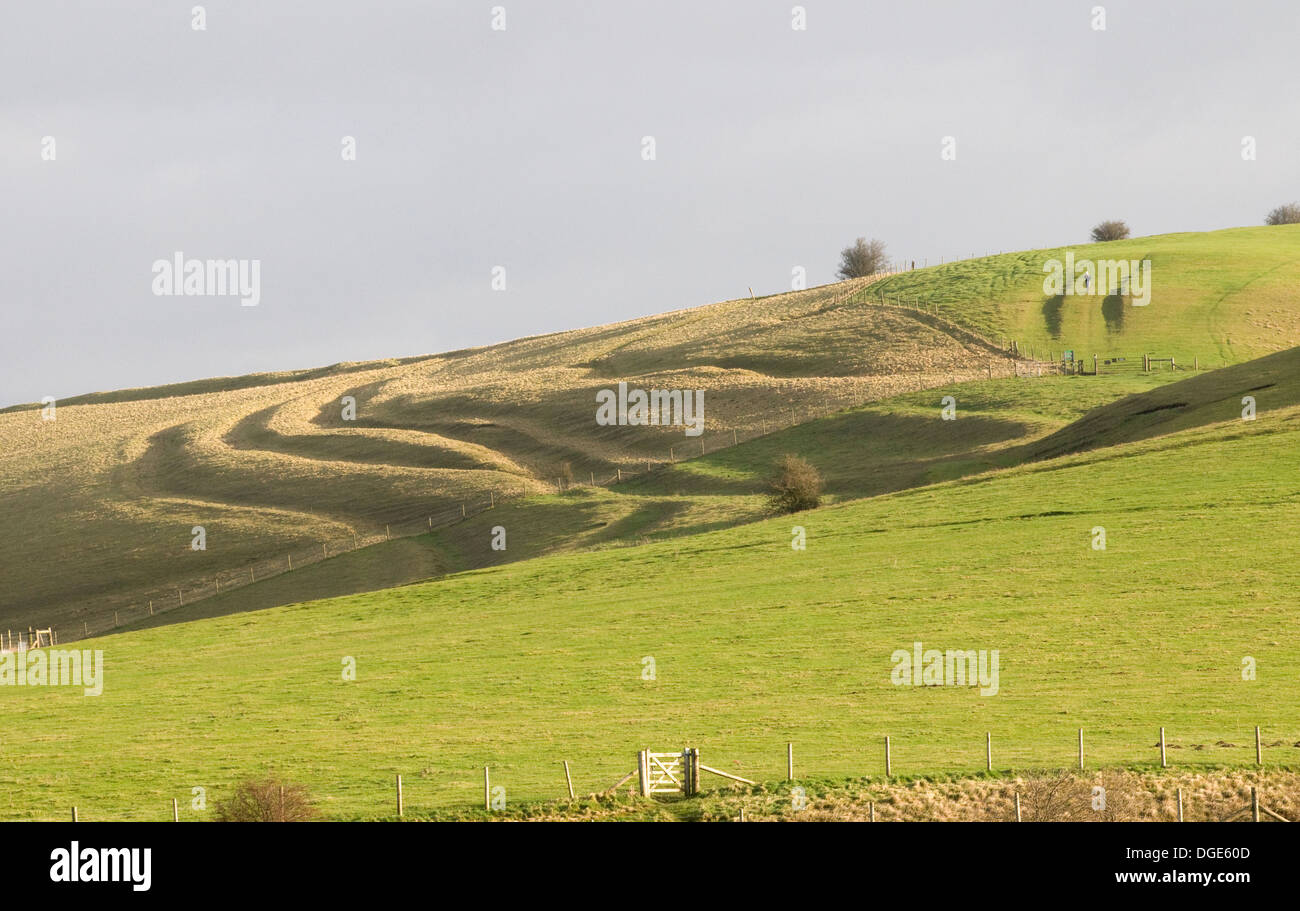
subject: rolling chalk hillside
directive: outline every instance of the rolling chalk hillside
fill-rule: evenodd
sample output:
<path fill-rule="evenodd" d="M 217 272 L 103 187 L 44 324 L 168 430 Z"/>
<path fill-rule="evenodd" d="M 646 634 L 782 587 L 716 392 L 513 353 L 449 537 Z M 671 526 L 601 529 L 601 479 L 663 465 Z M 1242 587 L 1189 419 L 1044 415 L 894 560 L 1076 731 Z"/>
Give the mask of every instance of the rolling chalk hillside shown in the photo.
<path fill-rule="evenodd" d="M 484 765 L 513 808 L 565 794 L 561 759 L 569 760 L 578 794 L 605 789 L 632 769 L 636 750 L 699 746 L 706 763 L 761 782 L 785 777 L 785 743 L 794 742 L 797 775 L 828 779 L 883 774 L 883 738 L 892 736 L 894 775 L 983 774 L 985 731 L 992 734 L 995 774 L 1074 765 L 1077 728 L 1085 728 L 1088 767 L 1157 767 L 1157 730 L 1167 730 L 1170 762 L 1180 774 L 1254 764 L 1253 728 L 1261 725 L 1269 768 L 1300 768 L 1300 663 L 1290 637 L 1300 570 L 1295 452 L 1300 451 L 1300 405 L 1265 408 L 1254 422 L 1219 423 L 711 532 L 628 547 L 544 556 L 394 589 L 98 638 L 82 645 L 104 651 L 103 695 L 91 698 L 70 687 L 5 687 L 6 725 L 33 734 L 0 743 L 0 818 L 57 820 L 76 804 L 83 819 L 168 819 L 172 798 L 206 786 L 209 809 L 182 818 L 204 819 L 241 779 L 270 771 L 308 787 L 330 818 L 371 818 L 391 815 L 394 775 L 402 774 L 408 817 L 443 810 L 470 816 L 481 803 Z M 932 648 L 999 650 L 998 693 L 965 686 L 893 686 L 891 654 L 919 641 Z M 793 524 L 806 528 L 806 550 L 791 549 Z M 340 661 L 355 659 L 356 680 L 343 681 Z M 1098 525 L 1106 530 L 1106 550 L 1092 548 Z M 643 679 L 646 657 L 655 661 L 654 679 Z M 1257 677 L 1241 673 L 1247 657 L 1257 665 Z"/>
<path fill-rule="evenodd" d="M 167 619 L 218 614 L 382 587 L 509 559 L 717 528 L 762 517 L 762 477 L 782 452 L 797 451 L 820 463 L 832 501 L 887 492 L 1013 463 L 1033 454 L 1018 448 L 1060 430 L 1092 408 L 1186 374 L 1032 380 L 987 380 L 1012 373 L 1005 352 L 959 328 L 972 327 L 983 336 L 1103 354 L 1175 353 L 1184 366 L 1196 355 L 1207 366 L 1273 350 L 1290 338 L 1300 316 L 1300 232 L 1284 227 L 1167 236 L 1074 248 L 1077 257 L 1152 256 L 1153 303 L 1141 309 L 1098 298 L 1070 298 L 1047 320 L 1040 262 L 1062 250 L 1012 254 L 762 298 L 738 300 L 611 325 L 440 355 L 87 395 L 59 403 L 56 421 L 42 421 L 37 407 L 19 406 L 0 411 L 0 520 L 14 532 L 0 539 L 0 627 L 100 625 L 120 610 L 138 619 L 148 600 L 223 582 L 228 589 Z M 621 380 L 640 388 L 705 389 L 705 432 L 701 441 L 673 428 L 598 427 L 594 393 Z M 508 507 L 408 543 L 390 542 L 232 592 L 229 587 L 268 559 L 383 536 L 385 527 L 459 511 L 459 504 L 523 495 Z M 605 482 L 617 471 L 641 472 L 660 469 L 607 489 L 574 490 L 554 497 L 557 477 Z M 932 421 L 936 395 L 956 393 L 964 420 L 943 428 Z M 508 517 L 513 541 L 505 555 L 487 549 L 488 529 Z M 879 304 L 880 295 L 911 300 L 941 315 Z M 191 528 L 207 529 L 207 551 L 190 550 Z M 342 396 L 356 398 L 357 420 L 342 420 Z M 809 419 L 864 402 L 879 404 L 822 420 Z M 719 448 L 764 431 L 769 435 L 723 452 Z M 702 441 L 709 455 L 668 466 L 693 454 Z"/>
<path fill-rule="evenodd" d="M 65 630 L 161 599 L 223 578 L 228 588 L 269 558 L 383 532 L 388 524 L 418 523 L 462 504 L 554 490 L 560 476 L 585 479 L 669 461 L 671 446 L 720 444 L 775 419 L 914 389 L 987 372 L 990 361 L 1009 372 L 1001 352 L 931 318 L 869 303 L 845 304 L 862 281 L 765 298 L 739 300 L 617 324 L 421 358 L 82 396 L 61 402 L 51 422 L 33 405 L 0 412 L 0 521 L 9 532 L 0 541 L 0 627 L 55 626 Z M 705 436 L 686 438 L 683 427 L 600 427 L 595 422 L 596 392 L 622 380 L 636 388 L 703 389 Z M 415 561 L 416 579 L 457 567 L 449 555 L 425 554 Z M 206 530 L 207 550 L 190 549 L 195 525 Z M 356 398 L 356 421 L 343 420 L 342 397 Z M 396 581 L 380 573 L 373 585 Z"/>
<path fill-rule="evenodd" d="M 890 492 L 1012 465 L 1031 457 L 1025 446 L 1063 428 L 1095 408 L 1168 381 L 1167 374 L 1144 376 L 1010 378 L 973 380 L 900 395 L 817 418 L 673 464 L 664 464 L 608 487 L 578 485 L 559 493 L 541 493 L 510 501 L 425 535 L 383 542 L 148 617 L 133 617 L 127 625 L 138 629 L 313 599 L 372 590 L 424 579 L 453 567 L 477 568 L 550 554 L 614 547 L 697 534 L 768 517 L 767 479 L 775 462 L 786 452 L 804 453 L 825 477 L 825 502 L 832 503 Z M 938 420 L 938 407 L 947 394 L 960 402 L 958 421 Z M 508 548 L 500 552 L 490 547 L 496 528 L 508 529 Z"/>

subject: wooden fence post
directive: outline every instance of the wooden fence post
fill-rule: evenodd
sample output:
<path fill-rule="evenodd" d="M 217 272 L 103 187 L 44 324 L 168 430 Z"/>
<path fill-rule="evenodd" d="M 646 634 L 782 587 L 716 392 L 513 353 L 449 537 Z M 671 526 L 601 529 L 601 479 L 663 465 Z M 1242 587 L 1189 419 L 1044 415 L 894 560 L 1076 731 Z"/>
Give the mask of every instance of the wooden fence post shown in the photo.
<path fill-rule="evenodd" d="M 175 822 L 179 822 L 179 817 L 178 802 L 176 798 L 172 798 L 173 820 Z"/>
<path fill-rule="evenodd" d="M 787 742 L 787 780 L 794 781 L 793 750 L 792 742 Z"/>
<path fill-rule="evenodd" d="M 1177 788 L 1177 816 L 1178 822 L 1184 822 L 1183 792 L 1181 788 Z"/>
<path fill-rule="evenodd" d="M 403 816 L 403 803 L 402 780 L 402 775 L 396 774 L 396 797 L 397 815 L 399 818 Z"/>
<path fill-rule="evenodd" d="M 1015 793 L 1015 807 L 1016 821 L 1021 822 L 1022 820 L 1020 796 L 1018 790 Z"/>
<path fill-rule="evenodd" d="M 889 735 L 886 735 L 885 740 L 885 755 L 886 777 L 892 776 L 891 744 Z"/>
<path fill-rule="evenodd" d="M 1260 822 L 1260 809 L 1258 797 L 1257 788 L 1252 785 L 1251 792 L 1251 800 L 1252 818 L 1254 822 Z"/>
<path fill-rule="evenodd" d="M 1165 727 L 1160 727 L 1160 748 L 1161 764 L 1162 768 L 1166 768 L 1167 766 L 1166 746 L 1165 737 Z"/>
<path fill-rule="evenodd" d="M 484 802 L 485 810 L 490 811 L 490 781 L 489 768 L 486 764 L 484 767 Z"/>
<path fill-rule="evenodd" d="M 78 821 L 78 813 L 77 806 L 73 805 L 71 809 L 71 819 L 74 823 Z"/>
<path fill-rule="evenodd" d="M 874 801 L 869 803 L 870 813 L 869 821 L 874 823 L 876 821 L 875 812 Z"/>
<path fill-rule="evenodd" d="M 1084 768 L 1084 758 L 1083 735 L 1083 730 L 1080 726 L 1078 730 L 1078 765 L 1081 772 Z"/>
<path fill-rule="evenodd" d="M 1262 745 L 1261 740 L 1260 727 L 1257 725 L 1255 728 L 1256 765 L 1262 765 Z"/>
<path fill-rule="evenodd" d="M 986 771 L 991 772 L 992 767 L 991 756 L 991 732 L 986 732 Z"/>
<path fill-rule="evenodd" d="M 566 759 L 563 763 L 570 800 L 573 800 L 575 796 L 570 773 L 569 765 Z"/>

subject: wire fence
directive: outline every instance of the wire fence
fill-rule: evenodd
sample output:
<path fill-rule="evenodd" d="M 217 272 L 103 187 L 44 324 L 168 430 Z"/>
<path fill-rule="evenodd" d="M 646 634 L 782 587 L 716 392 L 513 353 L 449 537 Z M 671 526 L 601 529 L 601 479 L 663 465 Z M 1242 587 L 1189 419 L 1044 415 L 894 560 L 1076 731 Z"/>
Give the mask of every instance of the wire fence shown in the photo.
<path fill-rule="evenodd" d="M 876 821 L 876 800 L 881 800 L 882 820 L 913 818 L 887 800 L 890 787 L 915 788 L 920 781 L 977 783 L 984 812 L 1002 813 L 1007 822 L 1065 820 L 1072 803 L 1062 800 L 1064 780 L 1103 782 L 1115 801 L 1109 821 L 1294 821 L 1300 813 L 1290 758 L 1265 761 L 1266 751 L 1291 746 L 1294 734 L 1264 742 L 1261 725 L 1253 729 L 1253 746 L 1218 742 L 1234 749 L 1230 759 L 1175 759 L 1169 751 L 1182 745 L 1166 741 L 1166 729 L 1160 726 L 1156 743 L 1134 748 L 1127 759 L 1114 759 L 1114 730 L 1087 730 L 1087 740 L 1107 743 L 1100 760 L 1085 751 L 1085 728 L 1067 729 L 1058 749 L 1042 741 L 1006 740 L 989 729 L 965 742 L 953 737 L 938 759 L 935 748 L 890 735 L 866 739 L 860 766 L 847 769 L 841 761 L 825 768 L 826 753 L 814 744 L 772 744 L 769 758 L 727 764 L 745 775 L 704 764 L 700 757 L 713 753 L 692 746 L 658 753 L 642 750 L 622 764 L 606 754 L 570 757 L 550 753 L 544 761 L 460 767 L 446 781 L 428 773 L 373 775 L 362 818 L 419 818 L 441 813 L 485 812 L 492 815 L 518 807 L 543 807 L 562 813 L 575 802 L 625 795 L 630 798 L 739 798 L 740 822 L 755 811 L 770 813 L 776 802 L 789 802 L 802 782 L 817 788 L 840 785 L 868 806 L 869 820 Z M 274 792 L 292 784 L 272 777 L 262 790 L 261 802 L 277 820 Z M 1143 781 L 1097 778 L 1109 772 L 1130 772 L 1164 786 L 1150 789 Z M 158 819 L 181 820 L 181 802 L 158 805 Z M 84 821 L 83 806 L 71 805 L 71 820 Z M 1143 803 L 1132 799 L 1138 793 L 1150 795 Z"/>

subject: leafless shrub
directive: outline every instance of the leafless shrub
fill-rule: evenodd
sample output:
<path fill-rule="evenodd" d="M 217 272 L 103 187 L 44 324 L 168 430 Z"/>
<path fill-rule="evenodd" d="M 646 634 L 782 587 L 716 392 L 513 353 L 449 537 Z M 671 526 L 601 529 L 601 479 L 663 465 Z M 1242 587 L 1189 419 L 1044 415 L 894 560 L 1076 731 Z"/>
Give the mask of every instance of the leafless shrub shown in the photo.
<path fill-rule="evenodd" d="M 1130 236 L 1130 229 L 1123 220 L 1108 220 L 1100 223 L 1092 228 L 1091 235 L 1092 242 L 1103 242 L 1123 239 Z"/>
<path fill-rule="evenodd" d="M 1020 796 L 1021 820 L 1027 822 L 1046 822 L 1080 820 L 1085 817 L 1085 811 L 1090 809 L 1087 787 L 1072 775 L 1065 773 L 1036 774 L 1022 780 L 1017 786 Z"/>
<path fill-rule="evenodd" d="M 886 263 L 886 246 L 883 241 L 876 239 L 869 241 L 860 236 L 853 245 L 843 249 L 841 253 L 841 262 L 837 274 L 842 279 L 847 279 L 868 276 L 885 269 Z"/>
<path fill-rule="evenodd" d="M 239 784 L 228 800 L 219 801 L 216 806 L 216 817 L 220 822 L 287 822 L 308 821 L 318 818 L 319 814 L 304 787 L 272 777 L 258 780 L 250 779 Z"/>
<path fill-rule="evenodd" d="M 1300 203 L 1292 203 L 1279 206 L 1266 215 L 1265 225 L 1283 225 L 1300 223 Z"/>

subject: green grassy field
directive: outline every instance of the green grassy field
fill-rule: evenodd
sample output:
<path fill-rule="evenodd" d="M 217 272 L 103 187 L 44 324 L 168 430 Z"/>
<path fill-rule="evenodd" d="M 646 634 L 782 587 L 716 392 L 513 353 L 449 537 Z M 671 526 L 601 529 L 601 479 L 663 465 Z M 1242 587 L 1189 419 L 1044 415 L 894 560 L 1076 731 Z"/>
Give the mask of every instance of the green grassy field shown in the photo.
<path fill-rule="evenodd" d="M 1143 394 L 1118 399 L 1028 447 L 1033 457 L 1039 458 L 1138 440 L 1211 424 L 1240 422 L 1245 412 L 1247 396 L 1252 400 L 1257 416 L 1300 403 L 1300 348 L 1295 348 L 1230 367 L 1197 375 L 1184 381 L 1157 387 Z"/>
<path fill-rule="evenodd" d="M 208 597 L 154 616 L 122 623 L 124 628 L 141 629 L 263 609 L 303 600 L 319 599 L 392 587 L 445 574 L 463 567 L 447 563 L 447 552 L 428 535 L 391 540 L 358 549 L 262 581 Z"/>
<path fill-rule="evenodd" d="M 9 689 L 4 696 L 10 735 L 0 750 L 1 813 L 7 818 L 58 818 L 75 802 L 85 818 L 161 818 L 173 797 L 203 785 L 215 799 L 238 778 L 270 769 L 309 786 L 333 818 L 374 817 L 389 813 L 392 775 L 403 773 L 410 810 L 470 807 L 480 798 L 484 763 L 514 802 L 559 796 L 561 758 L 571 761 L 580 791 L 603 789 L 631 769 L 636 749 L 700 746 L 708 763 L 757 780 L 781 777 L 788 740 L 805 775 L 838 777 L 880 773 L 886 733 L 900 774 L 972 772 L 983 766 L 984 731 L 992 731 L 999 768 L 1058 767 L 1073 763 L 1076 727 L 1084 727 L 1090 764 L 1151 765 L 1159 726 L 1168 728 L 1171 761 L 1181 767 L 1245 764 L 1253 760 L 1252 726 L 1263 726 L 1270 763 L 1300 766 L 1297 663 L 1287 635 L 1300 568 L 1293 529 L 1300 514 L 1293 467 L 1300 436 L 1300 407 L 1267 410 L 1255 421 L 1213 426 L 705 534 L 514 563 L 396 589 L 112 636 L 86 643 L 106 653 L 105 695 L 90 698 L 66 689 Z M 891 686 L 891 653 L 917 641 L 934 648 L 999 649 L 1000 691 L 988 697 L 971 688 Z M 794 524 L 807 528 L 807 551 L 789 547 Z M 357 681 L 340 679 L 345 656 L 357 659 Z M 1093 526 L 1106 528 L 1107 550 L 1091 548 Z M 1258 662 L 1258 680 L 1241 679 L 1246 657 Z M 644 658 L 655 658 L 656 680 L 642 680 Z"/>
<path fill-rule="evenodd" d="M 1071 348 L 1079 357 L 1154 354 L 1191 364 L 1196 357 L 1208 368 L 1237 363 L 1300 344 L 1300 312 L 1294 296 L 1300 262 L 1300 224 L 1142 237 L 1113 242 L 1001 254 L 908 272 L 883 280 L 872 292 L 919 300 L 955 320 L 992 336 L 1013 339 L 1043 355 Z M 1151 260 L 1152 292 L 1149 305 L 1135 308 L 1118 296 L 1055 296 L 1044 293 L 1044 262 L 1054 259 L 1064 262 L 1068 250 L 1079 260 Z"/>

